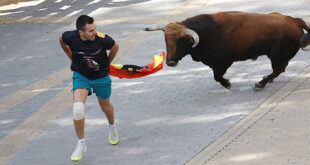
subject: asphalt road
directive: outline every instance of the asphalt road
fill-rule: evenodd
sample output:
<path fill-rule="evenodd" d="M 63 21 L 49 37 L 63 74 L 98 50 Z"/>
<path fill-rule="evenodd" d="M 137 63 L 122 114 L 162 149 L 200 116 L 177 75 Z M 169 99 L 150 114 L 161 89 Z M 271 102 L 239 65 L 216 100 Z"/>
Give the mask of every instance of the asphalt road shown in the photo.
<path fill-rule="evenodd" d="M 284 74 L 280 75 L 272 84 L 268 84 L 263 91 L 257 92 L 252 91 L 254 84 L 271 71 L 270 61 L 265 57 L 261 57 L 256 61 L 248 61 L 235 63 L 224 76 L 230 79 L 232 87 L 229 91 L 213 80 L 213 73 L 209 68 L 200 63 L 193 62 L 190 57 L 185 57 L 175 69 L 165 66 L 163 70 L 151 76 L 132 80 L 112 78 L 113 83 L 111 100 L 115 108 L 116 121 L 121 138 L 119 144 L 115 146 L 109 145 L 107 140 L 106 119 L 104 115 L 100 110 L 95 96 L 89 97 L 86 104 L 86 137 L 88 148 L 81 161 L 77 163 L 71 162 L 70 157 L 76 143 L 76 139 L 72 121 L 71 73 L 68 68 L 70 62 L 60 48 L 58 41 L 59 36 L 66 30 L 73 30 L 76 17 L 82 14 L 89 14 L 95 18 L 97 25 L 97 30 L 108 34 L 121 44 L 120 51 L 114 63 L 143 65 L 151 62 L 154 55 L 164 51 L 165 46 L 162 32 L 143 32 L 142 28 L 156 24 L 178 21 L 197 14 L 231 10 L 266 13 L 271 12 L 279 12 L 302 18 L 309 23 L 310 4 L 303 0 L 298 1 L 290 0 L 284 2 L 279 0 L 272 1 L 215 0 L 173 0 L 168 2 L 163 0 L 116 0 L 102 1 L 98 0 L 70 1 L 55 0 L 56 1 L 38 0 L 34 1 L 22 1 L 14 5 L 8 5 L 0 6 L 0 147 L 0 164 L 12 165 L 41 164 L 51 165 L 72 164 L 162 164 L 184 164 L 217 139 L 239 121 L 258 107 L 261 103 L 308 66 L 310 61 L 309 52 L 300 51 L 291 61 Z"/>

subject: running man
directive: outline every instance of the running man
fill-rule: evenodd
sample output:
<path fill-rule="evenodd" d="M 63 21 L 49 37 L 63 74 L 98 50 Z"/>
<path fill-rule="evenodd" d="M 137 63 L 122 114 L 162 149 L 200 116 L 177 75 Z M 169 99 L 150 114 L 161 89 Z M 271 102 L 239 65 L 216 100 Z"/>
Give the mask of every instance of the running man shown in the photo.
<path fill-rule="evenodd" d="M 73 72 L 73 121 L 78 141 L 75 149 L 71 156 L 71 161 L 78 161 L 82 158 L 82 154 L 87 150 L 84 134 L 84 128 L 85 120 L 84 113 L 86 98 L 94 92 L 98 99 L 101 109 L 105 114 L 109 123 L 108 128 L 109 135 L 108 136 L 110 144 L 117 144 L 119 140 L 119 135 L 114 124 L 114 110 L 113 106 L 110 102 L 111 86 L 111 80 L 109 76 L 109 68 L 110 64 L 116 55 L 119 49 L 119 45 L 108 35 L 96 31 L 96 25 L 93 18 L 86 15 L 81 15 L 76 21 L 76 26 L 77 30 L 64 32 L 60 38 L 60 44 L 64 51 L 71 60 L 71 69 Z M 106 50 L 110 50 L 108 56 Z"/>

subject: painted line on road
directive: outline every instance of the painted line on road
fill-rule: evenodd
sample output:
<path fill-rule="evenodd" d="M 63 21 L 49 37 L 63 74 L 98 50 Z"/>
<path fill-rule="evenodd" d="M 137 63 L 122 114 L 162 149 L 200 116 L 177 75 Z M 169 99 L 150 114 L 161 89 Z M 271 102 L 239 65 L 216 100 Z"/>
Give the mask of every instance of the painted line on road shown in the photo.
<path fill-rule="evenodd" d="M 192 159 L 185 165 L 197 165 L 197 164 L 201 165 L 206 164 L 213 159 L 216 155 L 224 150 L 231 144 L 236 141 L 243 134 L 276 108 L 280 103 L 307 80 L 310 76 L 310 67 L 307 68 L 291 80 L 284 85 L 276 92 L 267 99 L 257 108 L 247 116 L 241 120 L 230 129 L 214 142 L 208 146 L 204 149 Z"/>
<path fill-rule="evenodd" d="M 11 159 L 15 156 L 17 152 L 21 150 L 21 149 L 35 138 L 42 130 L 46 128 L 65 111 L 72 106 L 72 95 L 70 91 L 72 87 L 72 83 L 69 83 L 64 89 L 59 92 L 51 99 L 25 121 L 21 124 L 8 135 L 0 141 L 0 165 L 4 165 Z"/>
<path fill-rule="evenodd" d="M 37 81 L 34 83 L 22 89 L 17 91 L 12 94 L 1 99 L 0 100 L 0 114 L 1 114 L 24 102 L 42 93 L 47 91 L 51 88 L 69 79 L 72 75 L 72 74 L 69 67 L 67 67 L 60 70 L 41 80 Z"/>
<path fill-rule="evenodd" d="M 59 92 L 32 115 L 24 122 L 11 132 L 4 138 L 0 142 L 0 165 L 5 164 L 12 159 L 15 155 L 38 135 L 43 130 L 49 126 L 52 122 L 72 105 L 72 97 L 70 92 L 71 84 L 64 89 Z M 1 111 L 2 113 L 31 98 L 35 96 L 35 92 L 29 94 L 29 89 L 36 90 L 38 85 L 44 85 L 44 89 L 40 91 L 43 92 L 56 85 L 72 77 L 67 74 L 60 77 L 55 76 L 56 74 L 49 76 L 51 78 L 47 78 L 34 83 L 28 87 L 9 96 L 5 98 L 0 100 L 0 105 L 5 104 L 8 100 L 10 104 L 7 106 L 1 107 Z M 138 47 L 146 40 L 158 32 L 150 32 L 140 31 L 133 34 L 120 41 L 120 49 L 119 53 L 122 56 L 117 56 L 114 62 L 119 63 L 128 56 Z M 196 11 L 200 7 L 207 3 L 208 0 L 188 0 L 188 1 L 173 11 L 172 15 L 179 12 L 185 11 L 185 15 L 191 13 L 191 11 Z M 57 75 L 63 72 L 67 72 L 70 70 L 66 67 L 67 68 L 59 70 Z M 174 19 L 169 15 L 162 21 L 170 21 Z M 21 101 L 17 101 L 15 97 L 13 97 L 18 95 L 20 99 L 24 97 L 26 98 Z"/>
<path fill-rule="evenodd" d="M 0 2 L 0 6 L 3 6 L 15 4 L 22 2 L 28 1 L 30 0 L 1 0 Z"/>

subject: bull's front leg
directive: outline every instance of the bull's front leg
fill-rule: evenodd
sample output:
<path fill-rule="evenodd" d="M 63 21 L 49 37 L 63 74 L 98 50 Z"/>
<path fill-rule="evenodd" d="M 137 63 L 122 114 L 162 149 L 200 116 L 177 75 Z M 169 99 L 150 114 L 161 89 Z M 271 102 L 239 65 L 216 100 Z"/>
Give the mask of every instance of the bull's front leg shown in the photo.
<path fill-rule="evenodd" d="M 214 73 L 214 79 L 218 82 L 223 86 L 228 89 L 232 88 L 231 87 L 230 81 L 227 79 L 223 78 L 223 76 L 226 72 L 228 68 L 230 65 L 228 66 L 214 67 L 212 68 Z"/>

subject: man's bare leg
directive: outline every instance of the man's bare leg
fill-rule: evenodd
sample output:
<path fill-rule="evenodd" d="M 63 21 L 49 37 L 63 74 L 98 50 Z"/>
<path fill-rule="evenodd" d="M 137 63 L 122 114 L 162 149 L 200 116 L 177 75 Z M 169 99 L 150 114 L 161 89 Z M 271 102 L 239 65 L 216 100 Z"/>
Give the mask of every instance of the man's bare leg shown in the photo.
<path fill-rule="evenodd" d="M 113 125 L 114 123 L 114 108 L 112 104 L 110 102 L 110 98 L 106 99 L 100 99 L 98 96 L 98 101 L 100 105 L 101 109 L 105 114 L 107 118 L 110 125 Z"/>
<path fill-rule="evenodd" d="M 85 104 L 86 100 L 87 97 L 89 92 L 88 91 L 87 89 L 75 89 L 73 93 L 73 101 L 74 103 L 79 102 L 83 102 L 81 103 Z M 79 140 L 80 139 L 84 139 L 84 131 L 85 121 L 85 117 L 82 118 L 84 119 L 78 120 L 73 120 L 75 129 L 76 130 L 76 134 Z"/>
<path fill-rule="evenodd" d="M 115 145 L 117 144 L 119 140 L 119 136 L 118 132 L 114 123 L 114 108 L 112 104 L 110 103 L 110 99 L 100 99 L 98 96 L 98 101 L 102 110 L 105 114 L 108 120 L 109 124 L 108 128 L 109 134 L 109 136 L 108 136 L 110 144 Z"/>

